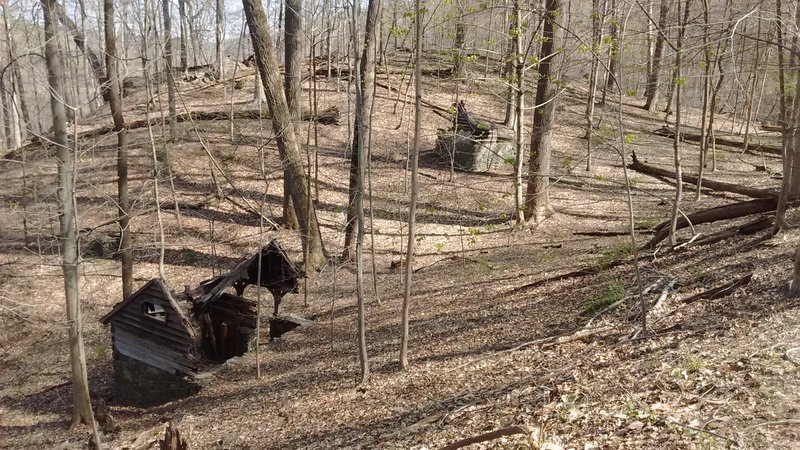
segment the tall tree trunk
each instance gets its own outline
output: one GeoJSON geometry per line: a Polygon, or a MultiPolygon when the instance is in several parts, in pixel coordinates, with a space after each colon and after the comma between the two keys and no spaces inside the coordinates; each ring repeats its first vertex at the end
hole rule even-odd
{"type": "Polygon", "coordinates": [[[91,405],[82,332],[82,324],[78,285],[78,267],[79,261],[77,231],[74,203],[74,163],[68,142],[66,110],[63,101],[63,78],[64,68],[57,47],[56,38],[57,34],[52,18],[55,13],[54,0],[42,0],[44,18],[45,50],[54,134],[53,141],[57,149],[57,156],[59,187],[58,194],[62,262],[67,310],[67,316],[73,391],[73,403],[72,426],[85,423],[91,426],[97,440],[97,429],[91,405]]]}
{"type": "MultiPolygon", "coordinates": [[[[675,96],[675,133],[673,143],[675,172],[676,174],[676,191],[672,211],[670,233],[670,242],[673,247],[677,244],[677,237],[676,235],[677,223],[680,213],[680,205],[682,194],[682,167],[680,147],[681,123],[681,98],[682,88],[686,81],[682,77],[682,59],[683,43],[685,32],[685,25],[688,21],[688,17],[692,0],[687,0],[684,6],[683,25],[678,32],[676,48],[675,67],[673,72],[675,75],[673,80],[675,96]]],[[[681,5],[678,3],[678,11],[679,17],[681,5]]]]}
{"type": "Polygon", "coordinates": [[[709,4],[708,0],[703,0],[703,14],[704,22],[703,45],[704,64],[702,108],[701,116],[699,160],[698,173],[698,180],[696,186],[696,200],[701,199],[702,182],[705,166],[705,160],[707,153],[708,142],[707,115],[711,92],[711,80],[710,75],[712,67],[711,52],[709,45],[709,30],[710,26],[709,17],[709,4]]]}
{"type": "Polygon", "coordinates": [[[418,188],[418,164],[420,145],[422,110],[422,90],[421,79],[422,75],[423,33],[423,12],[420,0],[415,0],[415,62],[415,120],[413,146],[411,158],[411,194],[409,210],[408,236],[407,251],[405,265],[405,275],[404,294],[402,308],[402,330],[399,362],[401,370],[408,366],[408,358],[407,353],[409,337],[409,322],[413,267],[413,263],[415,239],[415,230],[418,188]]]}
{"type": "MultiPolygon", "coordinates": [[[[284,85],[286,98],[292,120],[296,121],[300,120],[301,100],[302,62],[303,56],[301,36],[302,30],[302,0],[284,0],[284,42],[284,60],[285,64],[284,85]]],[[[298,221],[294,213],[291,195],[288,195],[293,182],[290,171],[285,169],[283,183],[284,187],[283,206],[283,216],[285,225],[291,229],[298,229],[298,221]]]]}
{"type": "Polygon", "coordinates": [[[299,145],[292,120],[283,90],[268,23],[262,4],[256,0],[242,0],[257,63],[264,87],[270,112],[279,153],[284,165],[290,168],[293,182],[291,188],[291,193],[300,228],[305,254],[309,255],[306,264],[306,271],[315,270],[321,267],[325,260],[325,253],[315,209],[309,198],[311,194],[308,187],[299,145]]]}
{"type": "Polygon", "coordinates": [[[784,41],[782,23],[783,16],[782,9],[782,0],[776,0],[776,15],[778,19],[776,26],[777,37],[776,44],[778,55],[779,90],[780,112],[779,121],[782,132],[782,155],[783,177],[779,200],[776,211],[775,221],[772,232],[775,234],[789,227],[785,219],[786,208],[789,194],[789,185],[793,168],[791,163],[792,159],[789,152],[790,148],[788,140],[789,134],[787,119],[788,119],[787,102],[785,87],[786,80],[785,73],[785,57],[783,49],[784,41]]]}
{"type": "Polygon", "coordinates": [[[19,68],[19,64],[16,60],[17,56],[15,43],[11,34],[9,27],[8,0],[5,0],[3,7],[3,18],[6,42],[8,60],[11,65],[11,94],[13,110],[16,116],[16,127],[19,131],[19,137],[20,143],[25,140],[27,134],[27,130],[33,128],[31,123],[25,91],[25,86],[19,68]]]}
{"type": "Polygon", "coordinates": [[[345,235],[343,257],[352,259],[356,256],[353,245],[354,239],[358,231],[357,216],[362,209],[356,205],[365,188],[361,185],[362,159],[361,150],[358,146],[363,139],[362,132],[370,135],[371,125],[371,113],[374,101],[376,60],[375,53],[377,41],[377,22],[380,10],[380,0],[370,0],[368,5],[363,50],[361,56],[358,73],[360,80],[359,87],[362,99],[363,109],[356,108],[354,131],[351,152],[351,162],[349,175],[348,204],[345,226],[345,235]]]}
{"type": "Polygon", "coordinates": [[[188,49],[187,42],[190,38],[187,28],[186,3],[187,0],[178,0],[179,9],[180,33],[180,45],[179,49],[180,53],[180,71],[185,72],[188,68],[188,49]]]}
{"type": "Polygon", "coordinates": [[[515,106],[515,165],[514,178],[515,196],[515,209],[516,223],[521,224],[525,219],[524,209],[523,176],[523,163],[524,111],[524,88],[525,64],[522,46],[522,41],[524,34],[524,26],[520,0],[514,0],[513,21],[515,27],[513,32],[514,56],[515,106]]]}
{"type": "MultiPolygon", "coordinates": [[[[372,93],[366,94],[367,89],[374,90],[374,81],[375,59],[374,55],[375,39],[375,27],[379,10],[379,0],[371,0],[368,7],[367,28],[365,36],[364,49],[360,62],[358,50],[353,51],[354,67],[359,67],[355,74],[355,114],[354,139],[351,150],[355,159],[351,164],[351,185],[353,168],[355,164],[356,178],[355,194],[349,209],[355,209],[357,213],[355,252],[358,305],[358,337],[359,357],[361,373],[361,383],[365,383],[369,380],[370,372],[366,344],[366,328],[363,265],[363,248],[365,216],[364,211],[366,148],[365,143],[368,132],[366,127],[370,124],[370,110],[372,99],[372,93]],[[370,97],[370,105],[365,104],[368,96],[370,97]]],[[[360,4],[354,1],[351,19],[351,34],[354,50],[358,47],[360,4]]]]}
{"type": "Polygon", "coordinates": [[[662,1],[659,12],[659,19],[656,32],[657,33],[651,68],[647,75],[647,81],[645,94],[646,98],[643,108],[648,111],[652,112],[656,109],[658,101],[659,81],[659,75],[663,56],[664,46],[666,39],[666,28],[668,25],[669,12],[672,2],[668,1],[662,1]]]}
{"type": "Polygon", "coordinates": [[[590,54],[592,59],[589,82],[589,91],[586,108],[587,129],[584,137],[587,141],[587,157],[586,170],[590,171],[592,167],[592,145],[595,105],[597,86],[599,67],[599,60],[600,48],[602,44],[602,28],[603,19],[600,8],[599,0],[593,0],[592,17],[592,50],[590,54]]]}
{"type": "Polygon", "coordinates": [[[176,91],[173,66],[171,13],[170,10],[170,0],[162,0],[163,25],[164,39],[164,57],[168,96],[169,124],[170,139],[173,141],[177,140],[176,91]]]}
{"type": "Polygon", "coordinates": [[[610,22],[609,39],[610,37],[608,71],[603,92],[603,103],[605,103],[606,95],[606,90],[615,88],[619,62],[618,59],[618,50],[621,45],[621,26],[619,6],[616,0],[611,0],[611,11],[612,16],[610,22]]]}
{"type": "Polygon", "coordinates": [[[466,37],[465,14],[465,4],[466,0],[455,0],[457,11],[454,45],[453,77],[457,79],[462,80],[466,78],[466,37]]]}
{"type": "Polygon", "coordinates": [[[113,0],[104,0],[104,18],[106,50],[106,63],[110,109],[114,125],[114,131],[117,135],[117,150],[118,202],[119,224],[121,235],[121,249],[123,299],[128,298],[133,292],[132,246],[129,223],[130,203],[128,192],[128,162],[127,133],[122,112],[122,103],[118,74],[114,8],[113,0]]]}
{"type": "Polygon", "coordinates": [[[516,30],[516,26],[509,13],[508,0],[504,0],[504,22],[508,27],[508,32],[506,35],[506,49],[504,57],[505,61],[502,80],[507,84],[505,103],[506,107],[505,117],[503,123],[506,126],[516,126],[515,111],[515,94],[513,81],[514,73],[514,53],[516,48],[514,30],[516,30]]]}
{"type": "Polygon", "coordinates": [[[215,17],[215,42],[217,74],[219,81],[223,80],[225,75],[224,39],[224,0],[216,0],[215,17]]]}
{"type": "Polygon", "coordinates": [[[560,0],[546,0],[546,15],[544,23],[539,65],[533,125],[531,136],[531,146],[529,158],[529,172],[525,205],[525,216],[527,221],[532,219],[537,223],[542,221],[550,208],[549,201],[549,176],[552,147],[552,133],[555,116],[556,90],[552,79],[553,73],[552,68],[555,58],[554,49],[558,48],[555,44],[556,35],[555,31],[559,26],[560,14],[560,0]]]}
{"type": "Polygon", "coordinates": [[[101,93],[104,100],[107,101],[107,95],[105,74],[102,65],[101,61],[96,52],[87,45],[85,37],[77,25],[66,13],[63,6],[56,1],[52,1],[53,8],[52,13],[67,29],[76,45],[84,54],[88,60],[95,76],[101,88],[101,93]]]}

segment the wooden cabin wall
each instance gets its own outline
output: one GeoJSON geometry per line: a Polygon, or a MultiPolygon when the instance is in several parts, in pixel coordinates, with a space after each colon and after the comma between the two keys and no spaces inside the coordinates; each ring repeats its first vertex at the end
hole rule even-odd
{"type": "Polygon", "coordinates": [[[153,284],[133,299],[111,319],[113,342],[115,351],[171,373],[175,371],[191,375],[197,371],[196,344],[164,292],[153,284]],[[166,320],[162,321],[146,315],[143,310],[145,301],[160,306],[166,313],[166,320]]]}

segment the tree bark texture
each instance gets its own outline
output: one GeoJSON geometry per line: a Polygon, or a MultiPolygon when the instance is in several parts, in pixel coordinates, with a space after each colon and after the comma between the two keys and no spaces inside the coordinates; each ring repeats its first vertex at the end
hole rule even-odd
{"type": "Polygon", "coordinates": [[[531,147],[529,157],[529,171],[525,205],[525,214],[526,220],[533,220],[537,223],[544,219],[549,207],[549,176],[552,147],[552,134],[555,115],[555,99],[557,92],[552,79],[553,73],[556,30],[561,16],[560,5],[560,0],[546,0],[546,17],[544,23],[539,65],[535,106],[531,136],[531,147]]]}
{"type": "Polygon", "coordinates": [[[85,37],[77,25],[66,13],[63,6],[56,1],[52,1],[53,7],[52,12],[65,27],[72,37],[74,42],[79,49],[83,52],[87,59],[98,82],[103,99],[107,101],[106,79],[101,61],[96,52],[87,45],[85,37]]]}
{"type": "Polygon", "coordinates": [[[176,91],[173,68],[172,35],[170,4],[170,0],[162,0],[162,5],[164,33],[164,57],[167,82],[170,140],[175,141],[177,138],[176,99],[176,91]]]}
{"type": "Polygon", "coordinates": [[[104,0],[104,17],[106,52],[106,63],[108,86],[108,99],[114,126],[114,131],[117,135],[117,175],[119,224],[121,235],[120,253],[121,253],[123,300],[133,293],[133,280],[132,247],[129,223],[130,219],[130,201],[128,193],[128,162],[127,133],[122,112],[120,85],[118,74],[114,8],[113,0],[104,0]]]}
{"type": "Polygon", "coordinates": [[[369,0],[365,29],[364,45],[359,66],[360,83],[363,107],[356,110],[353,142],[351,152],[351,162],[349,175],[348,206],[345,227],[345,236],[343,256],[351,260],[355,256],[353,242],[358,230],[356,220],[359,209],[356,205],[357,197],[364,187],[360,185],[359,171],[362,164],[359,153],[358,144],[362,137],[370,136],[371,120],[371,113],[374,99],[375,87],[375,74],[376,60],[375,56],[377,23],[380,10],[380,0],[369,0]],[[361,136],[362,131],[365,135],[361,136]]]}
{"type": "MultiPolygon", "coordinates": [[[[302,31],[302,0],[284,0],[284,38],[285,43],[284,50],[285,69],[284,74],[284,86],[287,103],[292,120],[299,121],[301,101],[301,90],[303,55],[301,35],[302,31]]],[[[285,170],[283,180],[284,192],[283,216],[285,225],[291,229],[298,229],[298,220],[294,213],[291,195],[288,195],[293,182],[290,171],[285,170]]]]}
{"type": "Polygon", "coordinates": [[[90,399],[84,347],[82,333],[82,325],[78,286],[78,244],[73,192],[74,174],[73,158],[68,144],[66,108],[63,102],[63,76],[64,68],[58,51],[56,39],[57,34],[52,18],[57,10],[53,0],[42,0],[45,30],[45,53],[50,93],[51,110],[53,117],[53,140],[57,148],[58,179],[59,183],[58,195],[60,230],[60,242],[67,312],[68,330],[73,391],[73,427],[83,422],[94,426],[94,419],[90,399]]]}
{"type": "Polygon", "coordinates": [[[658,25],[653,58],[650,72],[647,75],[647,81],[645,94],[646,98],[643,108],[651,112],[655,110],[658,102],[658,93],[659,77],[666,38],[664,33],[667,26],[669,12],[672,2],[668,1],[662,1],[660,8],[658,25]]]}
{"type": "Polygon", "coordinates": [[[324,248],[314,207],[309,200],[310,193],[308,188],[299,144],[283,90],[282,83],[275,56],[268,23],[262,4],[256,0],[242,0],[257,63],[266,95],[278,148],[284,166],[290,169],[292,177],[291,195],[300,227],[304,250],[307,255],[306,270],[314,270],[322,266],[325,260],[324,248]]]}
{"type": "Polygon", "coordinates": [[[413,145],[411,157],[411,196],[409,208],[408,238],[404,281],[404,294],[402,308],[402,327],[399,363],[402,370],[408,366],[408,352],[410,308],[412,285],[415,232],[418,186],[417,180],[421,130],[422,104],[422,87],[421,83],[422,71],[421,67],[423,50],[423,29],[422,22],[423,11],[421,5],[421,0],[415,0],[415,48],[415,119],[413,145]]]}

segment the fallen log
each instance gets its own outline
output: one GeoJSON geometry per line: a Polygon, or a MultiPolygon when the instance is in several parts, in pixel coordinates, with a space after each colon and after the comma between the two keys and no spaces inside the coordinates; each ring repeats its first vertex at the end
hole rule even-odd
{"type": "MultiPolygon", "coordinates": [[[[769,190],[756,188],[730,183],[716,181],[703,178],[702,183],[703,187],[717,191],[728,192],[734,193],[754,198],[777,198],[780,192],[769,190]]],[[[635,152],[632,155],[632,161],[627,167],[638,172],[663,178],[676,179],[674,172],[646,164],[640,161],[635,152]]],[[[684,174],[682,177],[683,182],[697,185],[699,179],[694,176],[684,174]]]]}
{"type": "MultiPolygon", "coordinates": [[[[775,211],[777,207],[778,199],[774,198],[763,198],[716,207],[704,210],[685,216],[680,217],[677,222],[676,230],[688,227],[690,224],[695,225],[723,220],[728,220],[755,214],[775,211]]],[[[645,248],[652,248],[657,244],[669,236],[670,228],[670,221],[668,220],[658,225],[655,229],[655,234],[651,240],[645,245],[645,248]]],[[[789,203],[790,206],[796,206],[800,205],[800,200],[795,200],[789,203]]]]}
{"type": "MultiPolygon", "coordinates": [[[[266,120],[272,118],[267,109],[261,111],[253,110],[234,111],[232,115],[229,111],[200,111],[178,114],[175,120],[179,123],[195,121],[228,120],[255,120],[259,119],[266,120]]],[[[320,111],[316,114],[310,111],[303,111],[301,118],[305,121],[315,121],[321,124],[330,125],[340,125],[340,114],[338,107],[333,106],[320,111]]],[[[79,133],[77,139],[86,139],[113,133],[113,125],[107,125],[79,133]]],[[[43,143],[40,139],[36,138],[26,145],[4,155],[3,159],[21,159],[23,149],[28,150],[43,143]]],[[[126,129],[131,130],[148,127],[147,120],[141,119],[126,123],[126,129]]],[[[160,119],[151,117],[149,125],[158,126],[160,119]]]]}
{"type": "Polygon", "coordinates": [[[749,284],[753,276],[753,272],[747,275],[739,278],[722,286],[705,291],[682,300],[683,303],[688,304],[702,299],[711,300],[724,297],[734,292],[739,287],[749,284]]]}
{"type": "Polygon", "coordinates": [[[772,227],[774,223],[774,217],[770,215],[771,216],[764,216],[740,226],[735,226],[722,231],[702,239],[698,239],[690,243],[687,242],[684,248],[701,246],[713,244],[721,241],[733,236],[740,235],[747,235],[756,233],[772,227]]]}
{"type": "MultiPolygon", "coordinates": [[[[764,144],[748,143],[747,148],[754,151],[760,151],[766,153],[778,155],[782,155],[782,147],[768,144],[764,144]]],[[[742,141],[721,137],[714,137],[714,141],[716,144],[743,149],[745,148],[745,143],[742,141]]],[[[674,130],[665,125],[660,128],[652,132],[653,134],[674,139],[674,130]]],[[[700,134],[692,133],[683,131],[680,136],[682,141],[701,142],[701,138],[700,134]]]]}

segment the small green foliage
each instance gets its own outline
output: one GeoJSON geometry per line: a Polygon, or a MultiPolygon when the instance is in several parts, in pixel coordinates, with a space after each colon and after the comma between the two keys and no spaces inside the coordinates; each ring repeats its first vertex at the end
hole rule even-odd
{"type": "Polygon", "coordinates": [[[705,362],[697,356],[690,353],[685,356],[683,363],[683,367],[687,374],[694,374],[700,372],[705,366],[705,362]]]}
{"type": "Polygon", "coordinates": [[[416,236],[415,240],[417,244],[419,244],[425,240],[425,236],[416,236]]]}
{"type": "Polygon", "coordinates": [[[390,28],[389,32],[390,36],[402,38],[408,34],[410,30],[407,28],[394,26],[390,28]]]}
{"type": "Polygon", "coordinates": [[[434,245],[437,252],[441,252],[443,251],[445,247],[445,243],[439,242],[434,245]]]}
{"type": "Polygon", "coordinates": [[[488,224],[484,227],[486,231],[487,232],[491,232],[495,230],[496,229],[496,225],[494,224],[488,224]]]}
{"type": "Polygon", "coordinates": [[[635,219],[634,224],[636,229],[651,229],[660,223],[659,219],[652,217],[640,217],[635,219]]]}
{"type": "Polygon", "coordinates": [[[516,165],[516,158],[514,157],[507,157],[509,158],[505,158],[503,162],[508,165],[512,165],[512,166],[516,165]]]}
{"type": "Polygon", "coordinates": [[[471,227],[467,229],[467,234],[468,234],[472,236],[476,236],[482,234],[481,229],[471,227]]]}
{"type": "Polygon", "coordinates": [[[633,187],[637,186],[639,183],[639,179],[636,177],[629,177],[628,180],[628,184],[633,187]]]}
{"type": "Polygon", "coordinates": [[[105,360],[108,359],[108,348],[107,344],[99,343],[95,345],[93,349],[95,354],[97,358],[101,360],[105,360]]]}
{"type": "Polygon", "coordinates": [[[572,158],[571,156],[567,156],[563,159],[562,164],[562,168],[567,169],[571,167],[573,162],[572,158]]]}
{"type": "Polygon", "coordinates": [[[673,79],[673,83],[678,86],[682,86],[686,85],[687,81],[688,80],[684,77],[678,77],[680,78],[673,79]]]}
{"type": "Polygon", "coordinates": [[[638,94],[636,90],[634,89],[628,89],[626,92],[626,96],[631,97],[636,97],[638,94]]]}
{"type": "Polygon", "coordinates": [[[599,174],[596,174],[594,178],[598,181],[605,181],[605,177],[603,175],[599,174]]]}
{"type": "Polygon", "coordinates": [[[625,258],[631,254],[631,246],[630,242],[620,241],[615,243],[605,250],[599,258],[595,262],[595,266],[600,270],[604,270],[610,267],[618,261],[625,258]]]}
{"type": "Polygon", "coordinates": [[[636,135],[632,133],[628,133],[627,135],[626,133],[623,139],[626,144],[630,144],[634,142],[636,138],[636,135]]]}
{"type": "Polygon", "coordinates": [[[615,283],[607,288],[604,292],[590,297],[586,300],[585,311],[588,314],[593,314],[599,312],[613,304],[621,301],[624,297],[624,288],[621,284],[615,283]]]}

